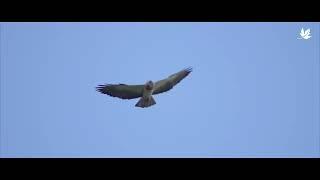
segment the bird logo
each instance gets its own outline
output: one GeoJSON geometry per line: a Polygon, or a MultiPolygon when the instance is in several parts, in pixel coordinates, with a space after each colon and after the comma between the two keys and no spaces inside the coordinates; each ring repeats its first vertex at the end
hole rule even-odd
{"type": "Polygon", "coordinates": [[[312,37],[311,35],[310,37],[311,33],[310,28],[306,30],[305,30],[302,28],[300,32],[300,36],[302,36],[297,39],[305,39],[306,40],[312,37]]]}

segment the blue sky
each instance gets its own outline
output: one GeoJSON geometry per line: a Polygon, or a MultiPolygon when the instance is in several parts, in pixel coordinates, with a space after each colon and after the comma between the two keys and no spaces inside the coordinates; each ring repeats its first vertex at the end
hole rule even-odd
{"type": "Polygon", "coordinates": [[[1,122],[0,153],[1,157],[320,157],[320,104],[319,23],[172,23],[1,23],[0,57],[1,61],[1,122]],[[141,84],[149,80],[158,80],[189,66],[193,67],[193,72],[172,90],[166,93],[154,96],[157,105],[144,109],[133,106],[139,99],[123,100],[100,94],[94,90],[98,84],[111,83],[141,84]],[[311,29],[312,38],[305,40],[298,39],[301,27],[311,29]]]}

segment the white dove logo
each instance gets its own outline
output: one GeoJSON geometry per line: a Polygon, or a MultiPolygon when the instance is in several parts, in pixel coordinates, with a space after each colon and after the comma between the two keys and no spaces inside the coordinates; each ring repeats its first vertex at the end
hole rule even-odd
{"type": "Polygon", "coordinates": [[[304,31],[304,30],[302,27],[300,34],[301,37],[297,38],[300,39],[306,39],[306,40],[310,38],[311,38],[310,33],[311,35],[310,28],[304,31]]]}

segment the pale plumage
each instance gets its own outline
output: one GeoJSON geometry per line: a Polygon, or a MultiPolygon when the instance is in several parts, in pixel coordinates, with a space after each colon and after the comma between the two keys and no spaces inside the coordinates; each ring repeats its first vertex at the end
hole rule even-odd
{"type": "Polygon", "coordinates": [[[117,97],[123,99],[131,99],[140,98],[140,99],[136,105],[138,107],[148,107],[153,105],[156,104],[152,96],[161,93],[168,91],[171,89],[183,79],[187,76],[189,75],[192,70],[192,68],[188,68],[173,74],[166,78],[158,81],[154,83],[152,81],[148,81],[146,84],[142,85],[137,85],[115,84],[110,84],[100,85],[95,89],[98,91],[104,94],[106,94],[113,97],[117,97]]]}

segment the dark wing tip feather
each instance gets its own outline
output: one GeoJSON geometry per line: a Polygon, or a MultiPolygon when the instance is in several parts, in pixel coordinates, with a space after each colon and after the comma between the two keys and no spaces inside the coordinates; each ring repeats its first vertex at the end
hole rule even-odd
{"type": "Polygon", "coordinates": [[[131,99],[139,97],[141,97],[143,88],[143,85],[135,85],[117,84],[106,84],[102,85],[98,85],[95,90],[103,94],[106,94],[112,97],[117,97],[123,99],[131,99]]]}
{"type": "MultiPolygon", "coordinates": [[[[105,84],[103,85],[98,85],[96,88],[97,91],[103,94],[106,94],[112,97],[119,97],[113,92],[112,91],[112,86],[116,86],[116,84],[105,84]]],[[[120,85],[119,83],[118,85],[120,85]]],[[[122,98],[121,96],[120,98],[122,98]]]]}
{"type": "Polygon", "coordinates": [[[186,68],[185,70],[187,73],[187,75],[193,71],[193,68],[191,67],[186,68]]]}
{"type": "Polygon", "coordinates": [[[107,94],[110,95],[110,92],[109,94],[107,89],[109,88],[107,87],[111,85],[109,84],[105,84],[103,85],[99,85],[96,87],[96,91],[97,91],[103,94],[107,94]]]}

